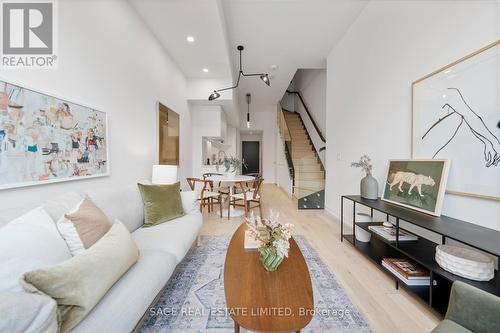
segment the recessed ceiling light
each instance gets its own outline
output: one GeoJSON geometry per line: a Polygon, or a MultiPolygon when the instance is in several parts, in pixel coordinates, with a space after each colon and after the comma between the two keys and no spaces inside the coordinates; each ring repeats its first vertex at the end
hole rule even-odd
{"type": "Polygon", "coordinates": [[[209,69],[208,68],[204,68],[201,70],[205,73],[208,73],[209,71],[209,69]]]}
{"type": "Polygon", "coordinates": [[[187,35],[186,40],[191,43],[195,41],[194,37],[192,36],[188,36],[187,35]]]}
{"type": "Polygon", "coordinates": [[[451,70],[447,70],[443,73],[447,74],[451,73],[451,70]]]}
{"type": "Polygon", "coordinates": [[[269,67],[273,70],[277,70],[278,68],[278,66],[276,65],[272,65],[269,67]]]}

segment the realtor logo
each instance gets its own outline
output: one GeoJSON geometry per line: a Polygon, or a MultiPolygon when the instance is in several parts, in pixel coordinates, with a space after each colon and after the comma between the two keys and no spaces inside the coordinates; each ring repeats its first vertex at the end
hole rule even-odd
{"type": "Polygon", "coordinates": [[[15,68],[26,67],[37,68],[53,68],[57,58],[54,53],[54,1],[48,1],[26,2],[10,1],[2,1],[2,59],[1,63],[2,67],[10,67],[15,68]]]}

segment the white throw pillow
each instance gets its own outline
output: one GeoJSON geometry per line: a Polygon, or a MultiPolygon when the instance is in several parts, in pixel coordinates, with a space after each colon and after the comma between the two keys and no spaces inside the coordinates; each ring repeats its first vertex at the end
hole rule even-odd
{"type": "Polygon", "coordinates": [[[72,256],[74,256],[84,251],[85,251],[85,247],[74,225],[70,220],[65,217],[65,214],[72,214],[78,211],[84,199],[83,198],[80,202],[69,211],[62,215],[59,219],[56,224],[57,228],[62,236],[68,247],[70,251],[72,256]]]}
{"type": "Polygon", "coordinates": [[[72,257],[65,242],[59,233],[54,222],[42,207],[38,207],[10,222],[0,229],[0,291],[10,291],[14,292],[23,290],[18,282],[20,277],[26,272],[41,268],[49,267],[68,259],[72,257]]]}
{"type": "Polygon", "coordinates": [[[58,333],[57,310],[57,304],[55,300],[47,296],[24,292],[6,293],[0,292],[0,312],[1,316],[0,323],[0,332],[19,333],[58,333]]]}
{"type": "Polygon", "coordinates": [[[198,191],[182,191],[180,192],[181,196],[182,206],[185,214],[199,214],[199,204],[197,198],[198,200],[198,191]]]}

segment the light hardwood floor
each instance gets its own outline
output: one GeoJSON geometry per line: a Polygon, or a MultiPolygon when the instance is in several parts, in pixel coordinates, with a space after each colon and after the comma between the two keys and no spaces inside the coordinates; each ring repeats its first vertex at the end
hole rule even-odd
{"type": "MultiPolygon", "coordinates": [[[[419,300],[401,288],[395,291],[394,280],[355,250],[348,242],[340,242],[340,222],[324,210],[298,210],[296,201],[289,198],[287,194],[275,185],[265,184],[262,191],[262,199],[264,215],[268,214],[271,209],[280,213],[281,220],[295,224],[295,234],[305,236],[331,270],[336,279],[343,287],[351,299],[370,322],[374,330],[385,333],[395,333],[430,332],[441,319],[419,300]]],[[[236,229],[244,220],[243,218],[221,219],[215,213],[205,213],[202,235],[232,235],[236,229]]],[[[257,208],[254,213],[259,213],[257,208]]]]}

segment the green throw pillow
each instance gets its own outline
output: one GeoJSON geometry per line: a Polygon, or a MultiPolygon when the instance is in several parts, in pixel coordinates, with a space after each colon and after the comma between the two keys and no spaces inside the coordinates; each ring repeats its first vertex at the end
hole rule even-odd
{"type": "Polygon", "coordinates": [[[184,215],[180,192],[180,182],[170,185],[151,185],[137,184],[141,193],[144,205],[144,216],[145,222],[143,227],[149,227],[163,223],[170,220],[184,215]]]}
{"type": "Polygon", "coordinates": [[[136,263],[139,257],[139,251],[129,232],[122,223],[114,223],[106,234],[88,249],[77,255],[52,267],[47,267],[24,273],[19,282],[26,291],[38,294],[44,294],[53,298],[58,304],[58,313],[59,333],[64,333],[69,331],[84,319],[87,315],[130,267],[136,263]]]}

